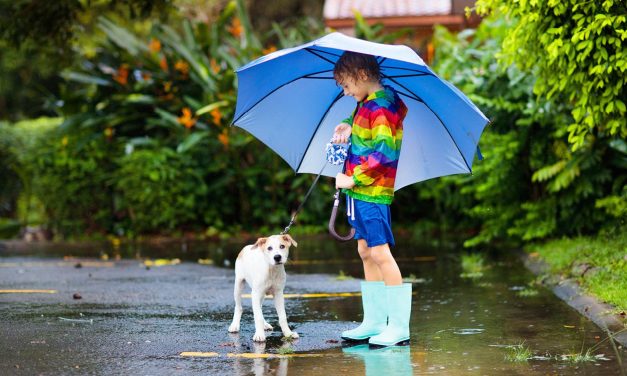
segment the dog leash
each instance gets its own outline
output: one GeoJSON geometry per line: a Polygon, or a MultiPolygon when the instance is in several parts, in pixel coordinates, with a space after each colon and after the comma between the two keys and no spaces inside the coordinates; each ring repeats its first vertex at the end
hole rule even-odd
{"type": "Polygon", "coordinates": [[[325,160],[320,170],[305,196],[296,210],[293,214],[289,223],[285,228],[280,234],[281,235],[288,233],[291,227],[295,222],[296,217],[313,191],[313,190],[319,179],[327,163],[327,160],[325,160]]]}
{"type": "MultiPolygon", "coordinates": [[[[290,228],[295,222],[296,217],[313,191],[313,189],[317,183],[328,161],[329,162],[336,165],[340,163],[344,163],[342,171],[344,172],[346,167],[345,164],[345,160],[347,156],[346,150],[342,151],[341,147],[327,146],[327,158],[324,162],[320,170],[305,196],[296,210],[293,214],[289,223],[280,234],[283,235],[289,232],[290,228]]],[[[340,189],[337,189],[334,195],[334,202],[330,219],[328,225],[328,229],[331,235],[336,239],[340,241],[347,241],[353,239],[356,230],[352,227],[348,235],[344,236],[339,235],[335,229],[335,223],[340,200],[340,189]]]]}

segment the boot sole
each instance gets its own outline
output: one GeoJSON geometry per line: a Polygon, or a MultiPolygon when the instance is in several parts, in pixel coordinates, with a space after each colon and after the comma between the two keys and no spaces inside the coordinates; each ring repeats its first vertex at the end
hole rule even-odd
{"type": "Polygon", "coordinates": [[[371,337],[367,337],[362,339],[358,339],[347,337],[341,337],[342,340],[355,344],[363,343],[367,343],[371,337]]]}
{"type": "Polygon", "coordinates": [[[393,344],[387,345],[377,344],[369,343],[369,348],[373,349],[377,349],[394,346],[406,346],[410,345],[410,340],[408,339],[406,339],[393,344]]]}

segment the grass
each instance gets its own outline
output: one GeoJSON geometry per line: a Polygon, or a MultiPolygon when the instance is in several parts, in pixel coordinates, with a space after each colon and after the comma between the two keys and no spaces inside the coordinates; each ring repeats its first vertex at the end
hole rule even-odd
{"type": "Polygon", "coordinates": [[[489,345],[496,347],[504,347],[509,351],[505,356],[505,360],[512,362],[526,362],[531,359],[538,360],[552,360],[550,359],[565,361],[569,363],[576,364],[588,362],[596,362],[600,360],[610,360],[603,354],[594,354],[605,341],[610,341],[615,352],[619,363],[622,368],[621,355],[614,341],[614,335],[627,330],[625,329],[614,334],[607,332],[608,337],[601,341],[586,349],[584,349],[584,342],[582,339],[582,346],[579,352],[574,351],[568,354],[558,355],[554,356],[547,354],[544,356],[534,356],[533,353],[529,347],[524,345],[524,341],[516,345],[489,345]]]}
{"type": "Polygon", "coordinates": [[[427,280],[423,278],[418,278],[415,274],[411,274],[407,277],[403,278],[403,282],[408,283],[426,283],[427,281],[427,280]]]}
{"type": "Polygon", "coordinates": [[[346,273],[342,270],[340,270],[339,273],[339,275],[334,278],[338,281],[351,280],[354,278],[349,275],[345,274],[346,273]]]}
{"type": "Polygon", "coordinates": [[[538,255],[541,259],[549,265],[551,273],[578,279],[582,287],[585,291],[614,306],[621,311],[627,310],[627,229],[613,236],[584,237],[570,238],[550,241],[543,244],[537,244],[526,247],[528,251],[538,255]],[[573,275],[572,270],[575,265],[588,264],[592,271],[585,273],[583,277],[579,275],[573,275]]]}
{"type": "Polygon", "coordinates": [[[624,329],[613,334],[606,330],[608,337],[589,348],[584,352],[584,345],[582,342],[582,347],[579,353],[574,353],[561,355],[560,359],[573,363],[593,362],[601,360],[610,360],[603,355],[605,354],[593,354],[600,346],[600,345],[609,340],[611,344],[616,355],[616,358],[622,368],[621,354],[616,346],[614,336],[619,333],[627,331],[627,329],[624,329]]]}
{"type": "Polygon", "coordinates": [[[531,297],[536,296],[539,294],[538,290],[529,287],[525,287],[524,289],[517,291],[516,295],[520,297],[531,297]]]}
{"type": "Polygon", "coordinates": [[[483,255],[477,253],[473,254],[465,254],[461,256],[461,262],[462,272],[459,276],[463,278],[468,278],[475,279],[483,277],[483,273],[486,268],[485,264],[485,260],[483,255]]]}
{"type": "Polygon", "coordinates": [[[582,353],[566,354],[561,356],[561,360],[564,360],[571,363],[580,363],[597,361],[604,358],[603,354],[594,355],[592,350],[588,349],[585,353],[581,352],[582,353]]]}
{"type": "Polygon", "coordinates": [[[285,347],[281,347],[277,349],[277,353],[281,355],[285,355],[292,354],[294,353],[294,349],[292,347],[286,346],[285,347]]]}
{"type": "Polygon", "coordinates": [[[508,354],[506,354],[505,359],[512,362],[525,362],[532,358],[534,353],[530,350],[528,346],[524,346],[524,342],[516,345],[511,345],[506,347],[508,350],[508,354]]]}

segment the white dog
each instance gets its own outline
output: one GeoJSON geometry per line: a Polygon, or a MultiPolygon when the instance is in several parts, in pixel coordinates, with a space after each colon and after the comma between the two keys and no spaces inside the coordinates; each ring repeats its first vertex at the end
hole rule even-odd
{"type": "Polygon", "coordinates": [[[252,289],[252,303],[255,325],[255,333],[252,341],[263,343],[266,339],[265,330],[272,330],[272,326],[265,321],[262,311],[262,304],[266,294],[272,294],[280,325],[284,337],[291,338],[299,338],[298,334],[291,331],[288,325],[285,311],[283,290],[285,286],[286,276],[284,265],[288,257],[290,245],[298,246],[290,235],[273,235],[267,238],[259,238],[255,244],[244,247],[238,256],[235,265],[235,280],[234,291],[235,307],[233,319],[228,331],[232,333],[239,332],[242,312],[241,295],[245,280],[252,289]]]}

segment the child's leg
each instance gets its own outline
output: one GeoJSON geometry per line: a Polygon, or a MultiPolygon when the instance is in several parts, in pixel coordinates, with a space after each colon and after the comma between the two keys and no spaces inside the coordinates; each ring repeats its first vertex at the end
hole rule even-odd
{"type": "Polygon", "coordinates": [[[365,239],[358,239],[358,251],[363,263],[364,271],[364,277],[366,281],[382,281],[383,279],[380,269],[371,256],[371,248],[368,247],[365,239]]]}
{"type": "Polygon", "coordinates": [[[384,281],[386,286],[397,285],[402,285],[402,277],[398,266],[392,255],[388,243],[369,248],[370,250],[370,258],[377,266],[384,281]]]}
{"type": "Polygon", "coordinates": [[[408,283],[403,284],[399,268],[390,251],[388,243],[371,248],[371,256],[375,261],[379,267],[383,276],[385,284],[386,300],[385,306],[388,320],[386,329],[377,335],[370,337],[369,342],[370,346],[392,346],[406,343],[410,337],[409,322],[410,322],[412,299],[412,285],[408,283]]]}

